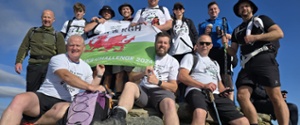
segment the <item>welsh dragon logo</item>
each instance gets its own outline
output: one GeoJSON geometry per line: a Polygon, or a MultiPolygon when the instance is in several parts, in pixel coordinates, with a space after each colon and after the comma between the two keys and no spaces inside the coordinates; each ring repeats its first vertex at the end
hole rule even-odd
{"type": "Polygon", "coordinates": [[[104,51],[106,52],[111,49],[114,49],[114,52],[119,52],[123,51],[125,45],[129,43],[136,38],[134,37],[136,36],[130,37],[132,38],[128,38],[127,39],[128,35],[122,35],[122,34],[110,37],[111,38],[108,38],[108,34],[103,34],[105,35],[98,36],[90,40],[88,44],[90,48],[89,50],[85,50],[85,52],[92,52],[95,50],[93,49],[98,49],[98,51],[104,51]],[[116,48],[120,47],[119,48],[119,49],[116,48]]]}

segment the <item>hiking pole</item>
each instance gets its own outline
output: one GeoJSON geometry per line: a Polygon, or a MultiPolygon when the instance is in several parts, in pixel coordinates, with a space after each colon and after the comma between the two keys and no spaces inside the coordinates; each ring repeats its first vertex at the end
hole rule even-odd
{"type": "MultiPolygon", "coordinates": [[[[227,84],[229,84],[228,82],[227,71],[228,73],[227,69],[228,71],[227,65],[228,61],[227,63],[227,56],[226,43],[224,43],[223,47],[224,45],[224,83],[225,87],[229,87],[227,86],[231,87],[232,86],[227,84]]],[[[222,19],[223,34],[222,32],[222,39],[223,43],[225,41],[227,41],[227,36],[226,38],[227,31],[227,27],[228,29],[227,24],[227,20],[224,16],[222,19]]]]}
{"type": "Polygon", "coordinates": [[[216,105],[214,96],[212,92],[208,90],[207,91],[207,92],[209,99],[213,104],[213,105],[216,115],[219,125],[222,125],[222,123],[220,119],[220,118],[216,105]]]}

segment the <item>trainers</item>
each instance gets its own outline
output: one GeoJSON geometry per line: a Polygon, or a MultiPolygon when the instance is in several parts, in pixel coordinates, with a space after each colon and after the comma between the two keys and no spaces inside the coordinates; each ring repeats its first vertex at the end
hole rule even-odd
{"type": "Polygon", "coordinates": [[[94,122],[94,124],[92,125],[124,125],[128,124],[126,122],[125,116],[126,118],[126,112],[123,110],[118,108],[114,108],[111,112],[111,116],[107,119],[103,121],[99,122],[94,122]]]}

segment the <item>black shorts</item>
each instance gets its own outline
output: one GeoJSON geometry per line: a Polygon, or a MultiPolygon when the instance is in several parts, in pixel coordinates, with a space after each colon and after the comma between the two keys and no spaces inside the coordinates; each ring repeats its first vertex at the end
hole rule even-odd
{"type": "MultiPolygon", "coordinates": [[[[221,74],[225,74],[225,59],[224,48],[212,48],[209,53],[209,57],[214,60],[218,62],[216,63],[218,63],[220,68],[220,72],[221,74]]],[[[233,57],[228,54],[227,55],[227,74],[230,75],[233,73],[232,68],[233,70],[232,60],[233,62],[233,57]]]]}
{"type": "Polygon", "coordinates": [[[53,105],[59,102],[65,102],[64,100],[58,99],[54,97],[48,96],[44,94],[39,92],[35,92],[35,93],[37,96],[39,100],[40,109],[40,113],[37,117],[33,117],[25,115],[23,115],[23,119],[26,121],[30,122],[34,122],[39,119],[42,115],[50,109],[51,109],[53,105]]]}
{"type": "MultiPolygon", "coordinates": [[[[220,97],[218,94],[214,94],[216,106],[218,110],[219,115],[222,122],[227,123],[230,121],[243,117],[243,116],[236,108],[233,101],[232,101],[228,98],[224,97],[220,97]]],[[[193,108],[200,108],[205,110],[212,109],[214,110],[213,104],[211,103],[204,92],[197,90],[193,90],[189,91],[186,97],[186,100],[189,105],[193,108]]]]}
{"type": "Polygon", "coordinates": [[[278,64],[273,53],[265,53],[258,55],[246,63],[246,67],[239,72],[236,83],[236,87],[238,88],[244,85],[249,86],[253,88],[258,84],[262,86],[273,87],[281,86],[279,72],[278,64]]]}
{"type": "Polygon", "coordinates": [[[170,98],[175,101],[175,96],[173,92],[166,90],[165,90],[161,88],[146,88],[142,86],[138,85],[140,92],[140,96],[139,98],[135,100],[135,105],[140,106],[138,107],[143,107],[147,106],[155,108],[156,110],[160,112],[159,105],[159,104],[162,100],[166,98],[170,98]]]}

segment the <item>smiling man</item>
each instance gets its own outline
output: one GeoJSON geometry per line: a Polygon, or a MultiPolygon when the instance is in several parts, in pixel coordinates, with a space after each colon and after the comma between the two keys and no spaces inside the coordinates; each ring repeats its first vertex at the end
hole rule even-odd
{"type": "Polygon", "coordinates": [[[27,68],[26,79],[27,83],[26,84],[26,91],[32,91],[34,92],[40,88],[40,86],[44,80],[46,75],[48,64],[50,60],[51,57],[58,54],[66,52],[65,48],[65,44],[63,36],[61,33],[56,33],[52,25],[55,21],[55,16],[52,10],[44,10],[41,17],[42,22],[42,26],[38,27],[34,27],[30,29],[29,30],[24,38],[22,43],[19,48],[16,59],[15,64],[15,71],[19,74],[21,73],[23,69],[22,64],[24,60],[28,54],[28,52],[30,52],[30,56],[27,68]]]}
{"type": "Polygon", "coordinates": [[[67,46],[67,53],[57,55],[52,57],[49,63],[47,74],[45,80],[42,84],[41,88],[36,92],[29,92],[23,93],[16,95],[10,104],[4,112],[0,121],[0,125],[20,125],[22,114],[26,117],[25,121],[30,122],[34,122],[42,115],[50,109],[54,105],[58,103],[71,102],[76,94],[79,93],[80,89],[91,91],[105,91],[104,87],[99,85],[99,84],[104,72],[104,69],[97,65],[97,75],[93,79],[93,73],[90,67],[87,63],[80,59],[80,57],[83,52],[85,48],[84,42],[83,38],[79,35],[73,35],[68,39],[67,46]]]}
{"type": "Polygon", "coordinates": [[[179,64],[178,61],[167,53],[170,47],[170,43],[171,39],[167,32],[161,32],[156,35],[155,46],[156,53],[155,60],[155,65],[146,67],[135,67],[130,75],[130,81],[140,81],[140,83],[138,84],[131,82],[127,82],[123,91],[121,95],[117,106],[112,110],[112,114],[110,118],[103,122],[103,124],[118,124],[125,125],[126,123],[125,118],[128,111],[131,110],[134,104],[141,107],[149,106],[155,109],[159,112],[164,116],[164,121],[165,125],[179,125],[179,119],[177,113],[175,102],[175,97],[174,93],[177,89],[177,77],[179,64]]]}

